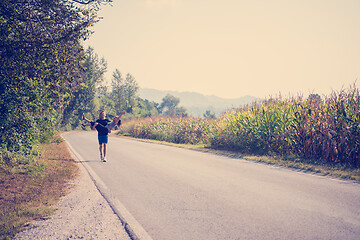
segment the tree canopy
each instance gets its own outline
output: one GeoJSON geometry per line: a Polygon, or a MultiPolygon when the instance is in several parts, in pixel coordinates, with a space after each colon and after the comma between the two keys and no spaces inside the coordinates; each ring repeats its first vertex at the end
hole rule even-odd
{"type": "Polygon", "coordinates": [[[178,107],[179,102],[180,104],[180,99],[170,94],[167,94],[162,100],[162,102],[159,108],[161,112],[162,112],[166,115],[171,116],[180,116],[184,117],[187,116],[186,109],[183,107],[178,107]]]}
{"type": "Polygon", "coordinates": [[[11,150],[20,150],[24,148],[30,148],[33,144],[46,138],[56,121],[56,117],[67,102],[72,92],[79,87],[82,80],[84,71],[81,64],[84,54],[81,42],[90,35],[89,27],[98,21],[96,13],[96,8],[105,1],[37,0],[1,0],[0,5],[0,126],[2,132],[0,139],[0,145],[11,150]]]}

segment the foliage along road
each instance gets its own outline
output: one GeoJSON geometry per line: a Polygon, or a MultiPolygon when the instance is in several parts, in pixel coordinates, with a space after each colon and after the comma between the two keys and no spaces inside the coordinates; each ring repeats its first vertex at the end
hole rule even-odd
{"type": "Polygon", "coordinates": [[[242,160],[168,146],[142,142],[110,136],[108,147],[108,163],[100,162],[99,157],[96,132],[73,132],[63,135],[66,140],[78,154],[91,173],[96,175],[95,181],[101,182],[109,194],[104,194],[113,206],[121,203],[122,209],[118,213],[130,216],[129,224],[136,233],[136,229],[147,238],[160,239],[269,239],[358,239],[360,235],[360,184],[352,182],[334,179],[242,160]]]}

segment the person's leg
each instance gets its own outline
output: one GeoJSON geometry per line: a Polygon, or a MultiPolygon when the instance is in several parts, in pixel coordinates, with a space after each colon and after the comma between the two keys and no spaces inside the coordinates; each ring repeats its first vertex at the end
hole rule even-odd
{"type": "Polygon", "coordinates": [[[103,160],[103,144],[99,144],[100,158],[102,162],[103,160]]]}
{"type": "Polygon", "coordinates": [[[99,135],[98,136],[99,147],[100,157],[101,161],[103,161],[103,155],[104,157],[103,152],[103,146],[104,142],[103,140],[103,136],[99,135]]]}
{"type": "Polygon", "coordinates": [[[103,146],[103,161],[106,161],[107,145],[107,143],[104,143],[103,146]]]}
{"type": "Polygon", "coordinates": [[[108,135],[100,135],[99,137],[98,135],[99,144],[99,148],[101,160],[105,162],[106,160],[107,147],[108,139],[108,135]]]}
{"type": "Polygon", "coordinates": [[[106,156],[107,154],[107,147],[108,139],[108,135],[104,135],[106,136],[102,136],[103,146],[103,161],[106,162],[107,160],[106,156]]]}

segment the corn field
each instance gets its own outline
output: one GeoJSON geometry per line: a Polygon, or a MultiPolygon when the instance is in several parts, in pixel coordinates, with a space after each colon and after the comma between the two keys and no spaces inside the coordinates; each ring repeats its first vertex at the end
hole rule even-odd
{"type": "Polygon", "coordinates": [[[129,134],[134,137],[159,140],[176,143],[189,144],[196,144],[207,143],[209,142],[208,137],[212,132],[213,120],[206,120],[195,118],[171,118],[159,117],[153,118],[150,117],[138,120],[134,123],[130,123],[131,127],[125,131],[129,134]]]}
{"type": "Polygon", "coordinates": [[[154,139],[171,142],[196,144],[201,143],[207,144],[213,148],[218,148],[232,150],[253,154],[275,154],[285,156],[294,156],[306,159],[320,160],[329,163],[348,165],[356,168],[360,167],[360,100],[359,89],[353,87],[339,92],[334,92],[323,100],[309,98],[305,100],[301,97],[286,99],[284,100],[280,97],[271,99],[225,113],[220,119],[214,120],[187,118],[148,118],[137,121],[128,133],[135,137],[154,139]]]}
{"type": "Polygon", "coordinates": [[[211,147],[218,148],[234,149],[249,153],[265,154],[272,153],[283,155],[293,155],[308,159],[317,159],[332,163],[348,164],[354,167],[359,167],[360,161],[360,101],[359,90],[355,88],[351,88],[346,91],[345,90],[338,93],[333,93],[323,101],[310,99],[304,100],[300,97],[287,100],[273,99],[225,114],[219,121],[215,131],[211,140],[211,147]]]}

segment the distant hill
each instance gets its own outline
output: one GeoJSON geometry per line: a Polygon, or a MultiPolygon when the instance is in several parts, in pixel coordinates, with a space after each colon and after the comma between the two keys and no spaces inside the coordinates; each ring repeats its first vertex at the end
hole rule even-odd
{"type": "Polygon", "coordinates": [[[166,91],[147,88],[139,88],[139,98],[145,99],[159,103],[162,103],[162,98],[169,94],[179,98],[180,100],[179,106],[184,106],[189,114],[195,117],[202,117],[206,110],[210,110],[211,112],[216,114],[216,116],[220,116],[224,112],[233,108],[237,108],[255,102],[261,99],[251,96],[246,96],[234,99],[227,99],[218,97],[213,95],[209,96],[194,92],[188,92],[166,91]]]}

